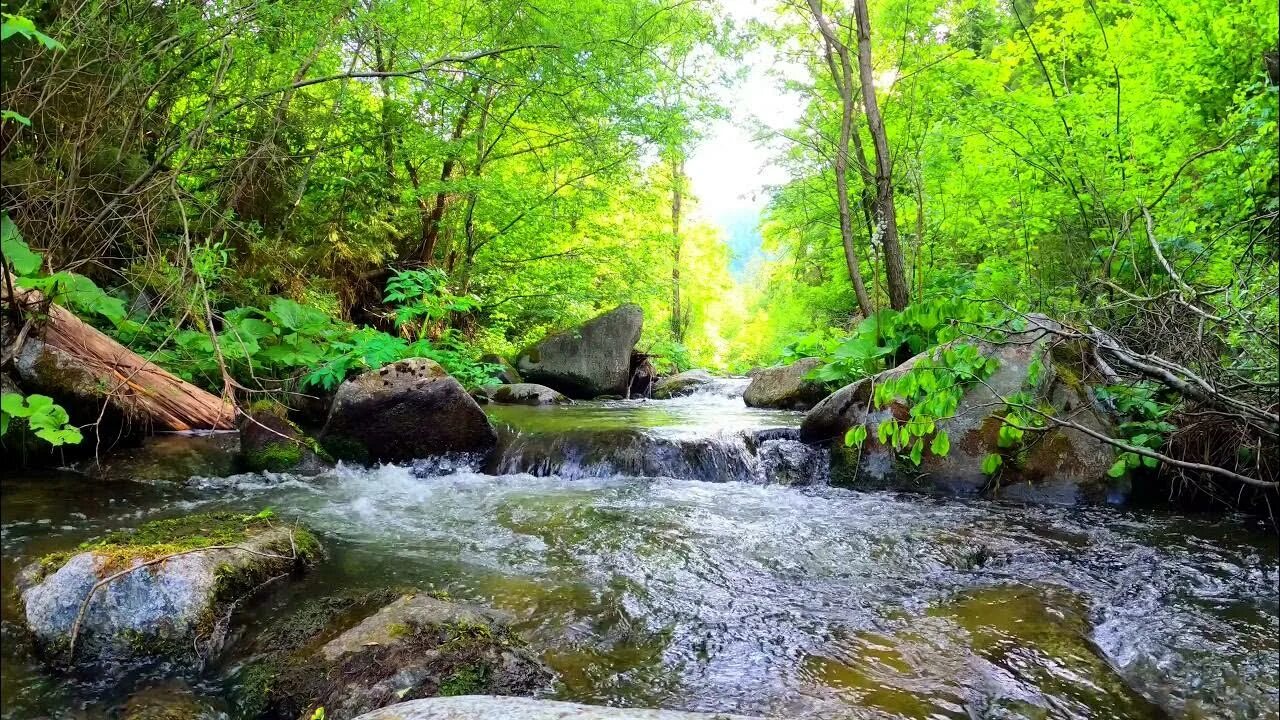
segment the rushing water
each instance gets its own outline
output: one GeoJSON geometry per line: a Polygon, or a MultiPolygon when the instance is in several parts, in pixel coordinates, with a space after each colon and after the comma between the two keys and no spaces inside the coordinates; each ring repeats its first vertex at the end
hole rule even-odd
{"type": "MultiPolygon", "coordinates": [[[[46,675],[13,641],[12,575],[26,561],[113,528],[171,515],[219,509],[272,509],[320,530],[331,556],[315,573],[264,598],[240,620],[247,633],[305,599],[343,588],[417,586],[509,610],[519,618],[519,628],[559,676],[553,696],[594,703],[745,712],[789,717],[1036,718],[1276,717],[1279,554],[1275,536],[1241,518],[1202,519],[1107,509],[1031,508],[770,483],[766,443],[791,441],[760,429],[796,425],[796,414],[749,411],[737,398],[701,396],[664,402],[583,404],[567,408],[492,408],[495,420],[509,426],[497,464],[534,471],[487,474],[465,464],[342,468],[317,478],[245,474],[166,485],[100,483],[64,476],[25,479],[5,486],[2,536],[5,584],[4,717],[117,718],[130,692],[150,687],[194,697],[210,717],[235,715],[228,696],[246,640],[231,648],[224,663],[180,679],[143,676],[126,689],[46,675]],[[626,446],[719,448],[745,441],[747,472],[719,482],[610,472],[631,462],[601,460],[618,451],[616,432],[632,433],[626,446]],[[581,434],[570,447],[589,448],[591,432],[607,437],[601,458],[542,464],[526,459],[548,437],[581,434]]],[[[692,467],[672,460],[676,473],[692,467]]]]}

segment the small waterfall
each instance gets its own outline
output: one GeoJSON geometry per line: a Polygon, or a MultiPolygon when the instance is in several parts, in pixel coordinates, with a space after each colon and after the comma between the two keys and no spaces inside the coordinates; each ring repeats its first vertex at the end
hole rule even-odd
{"type": "Polygon", "coordinates": [[[538,476],[557,476],[569,479],[618,476],[664,477],[712,482],[735,481],[747,483],[801,485],[827,483],[827,453],[799,442],[797,430],[790,428],[715,433],[711,434],[667,433],[634,429],[577,430],[558,433],[524,433],[503,427],[498,446],[485,465],[485,472],[496,475],[526,473],[538,476]]]}

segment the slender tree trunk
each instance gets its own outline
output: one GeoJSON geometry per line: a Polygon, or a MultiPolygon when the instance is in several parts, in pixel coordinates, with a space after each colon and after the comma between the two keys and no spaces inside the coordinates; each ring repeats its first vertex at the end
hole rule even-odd
{"type": "MultiPolygon", "coordinates": [[[[420,244],[418,253],[420,262],[424,264],[431,264],[439,236],[448,194],[444,184],[450,180],[457,162],[457,150],[452,148],[443,163],[440,175],[441,186],[436,195],[429,212],[423,213],[420,244]]],[[[456,145],[462,137],[474,105],[476,96],[479,91],[479,81],[474,81],[453,128],[451,136],[452,145],[456,145]]]]}
{"type": "Polygon", "coordinates": [[[876,207],[876,223],[884,253],[887,288],[891,307],[897,310],[905,308],[910,303],[910,289],[905,278],[904,263],[898,235],[892,178],[892,164],[884,124],[879,109],[874,86],[869,14],[866,0],[855,0],[854,7],[857,27],[858,67],[865,114],[875,153],[876,207]]]}
{"type": "Polygon", "coordinates": [[[846,264],[859,306],[864,316],[869,317],[876,311],[867,291],[860,269],[858,253],[854,242],[848,187],[847,171],[854,110],[852,91],[851,65],[848,58],[848,49],[839,39],[822,12],[820,0],[808,0],[809,7],[823,35],[828,66],[841,97],[842,115],[837,149],[834,165],[836,177],[839,223],[846,264]],[[840,57],[842,66],[838,69],[831,55],[833,49],[840,57]]]}
{"type": "Polygon", "coordinates": [[[681,304],[680,269],[682,242],[680,233],[684,170],[684,161],[673,157],[672,162],[671,230],[672,234],[672,287],[671,328],[673,339],[677,342],[683,342],[683,328],[681,304]]]}

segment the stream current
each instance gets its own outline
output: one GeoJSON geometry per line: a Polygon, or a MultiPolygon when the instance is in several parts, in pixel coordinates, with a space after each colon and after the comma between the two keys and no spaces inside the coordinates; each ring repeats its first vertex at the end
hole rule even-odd
{"type": "Polygon", "coordinates": [[[510,611],[530,644],[559,676],[548,697],[600,704],[732,712],[802,718],[1277,718],[1280,551],[1275,535],[1251,520],[1100,508],[1029,507],[844,490],[825,485],[821,454],[793,440],[799,414],[745,408],[739,384],[726,383],[708,392],[668,401],[620,401],[547,408],[488,407],[503,435],[502,447],[487,463],[459,458],[407,466],[341,467],[315,478],[255,473],[169,483],[96,482],[68,474],[11,478],[4,485],[0,535],[3,551],[3,718],[122,718],[132,697],[160,693],[194,700],[207,718],[237,718],[236,685],[255,630],[310,598],[352,589],[410,585],[510,611]],[[329,558],[309,575],[263,595],[237,617],[241,632],[218,661],[203,669],[145,668],[120,683],[44,671],[19,642],[13,577],[25,563],[114,529],[174,515],[228,509],[255,512],[266,507],[318,530],[329,558]]]}

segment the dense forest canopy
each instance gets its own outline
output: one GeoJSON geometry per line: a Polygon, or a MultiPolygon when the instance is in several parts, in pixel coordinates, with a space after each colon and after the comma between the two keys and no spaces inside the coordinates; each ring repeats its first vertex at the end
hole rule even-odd
{"type": "Polygon", "coordinates": [[[745,15],[730,3],[660,0],[205,2],[82,1],[6,5],[1,140],[6,255],[17,275],[181,376],[244,402],[260,391],[333,386],[355,370],[414,355],[434,356],[469,386],[487,379],[486,353],[507,357],[546,334],[628,301],[645,309],[644,349],[664,371],[702,366],[728,372],[812,355],[828,361],[821,378],[835,385],[893,365],[895,346],[939,343],[936,324],[1040,311],[1128,353],[1165,389],[1134,388],[1156,407],[1140,443],[1168,450],[1174,409],[1239,416],[1241,424],[1207,430],[1177,452],[1273,478],[1261,451],[1274,440],[1277,369],[1277,10],[1270,0],[1175,2],[1099,0],[812,0],[757,4],[745,15]],[[748,49],[767,46],[792,67],[777,98],[804,104],[794,127],[754,126],[786,173],[761,218],[762,253],[736,277],[723,230],[700,213],[685,162],[731,110],[735,78],[748,49]],[[1230,458],[1206,450],[1225,431],[1230,458]]]}

